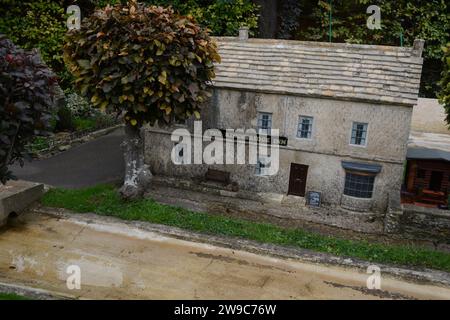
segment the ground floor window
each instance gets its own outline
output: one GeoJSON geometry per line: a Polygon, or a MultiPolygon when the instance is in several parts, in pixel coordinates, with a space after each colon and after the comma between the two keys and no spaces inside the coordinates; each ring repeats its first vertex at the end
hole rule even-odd
{"type": "Polygon", "coordinates": [[[361,198],[372,198],[375,176],[370,174],[362,173],[350,172],[346,172],[345,183],[344,194],[349,196],[361,198]]]}
{"type": "Polygon", "coordinates": [[[256,170],[256,175],[263,176],[269,175],[268,174],[270,167],[270,158],[268,157],[262,156],[258,156],[256,170]]]}

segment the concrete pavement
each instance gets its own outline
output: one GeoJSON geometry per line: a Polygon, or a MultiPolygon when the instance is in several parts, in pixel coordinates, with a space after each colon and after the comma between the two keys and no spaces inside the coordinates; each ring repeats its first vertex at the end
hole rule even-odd
{"type": "Polygon", "coordinates": [[[25,163],[24,168],[17,165],[11,167],[12,171],[19,179],[48,184],[54,186],[68,188],[78,188],[90,186],[103,183],[111,183],[123,181],[124,169],[124,163],[122,150],[120,146],[123,140],[123,129],[120,128],[107,135],[72,148],[66,151],[49,158],[25,163]]]}
{"type": "Polygon", "coordinates": [[[37,213],[27,213],[18,221],[0,232],[0,283],[12,283],[47,290],[74,297],[92,299],[382,299],[406,299],[410,298],[425,299],[450,299],[450,288],[434,285],[413,283],[386,275],[382,275],[381,290],[368,290],[366,286],[367,274],[354,269],[304,262],[298,260],[277,258],[201,243],[177,239],[161,234],[131,227],[127,224],[99,219],[86,220],[51,216],[37,213]],[[79,266],[81,273],[81,289],[69,290],[66,284],[69,276],[67,272],[69,266],[79,266]]]}

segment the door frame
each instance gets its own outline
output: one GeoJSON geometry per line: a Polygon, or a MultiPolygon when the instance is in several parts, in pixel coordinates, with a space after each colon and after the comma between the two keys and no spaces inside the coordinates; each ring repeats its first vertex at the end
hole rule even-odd
{"type": "Polygon", "coordinates": [[[292,195],[296,196],[305,197],[306,195],[306,185],[308,174],[309,166],[307,165],[295,163],[291,163],[289,175],[288,195],[292,195]],[[291,180],[293,177],[293,167],[295,167],[296,166],[301,167],[305,169],[304,182],[303,190],[299,190],[299,192],[298,192],[292,188],[293,184],[292,182],[291,184],[291,180]]]}

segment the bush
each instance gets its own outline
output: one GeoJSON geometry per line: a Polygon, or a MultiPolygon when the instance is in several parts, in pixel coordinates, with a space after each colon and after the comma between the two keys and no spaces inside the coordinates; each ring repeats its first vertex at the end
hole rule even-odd
{"type": "Polygon", "coordinates": [[[66,96],[67,98],[67,107],[71,112],[72,115],[76,118],[85,118],[90,117],[94,115],[94,110],[89,103],[85,98],[75,93],[71,93],[66,96]]]}
{"type": "Polygon", "coordinates": [[[219,0],[217,1],[206,1],[209,3],[205,5],[199,4],[190,7],[187,13],[193,15],[200,24],[211,29],[212,34],[216,36],[237,36],[240,27],[244,25],[250,28],[250,35],[255,35],[258,25],[258,7],[249,0],[219,0]]]}
{"type": "Polygon", "coordinates": [[[65,13],[65,8],[62,1],[32,0],[34,1],[7,0],[0,0],[0,5],[2,9],[2,14],[0,17],[0,33],[4,34],[18,45],[27,50],[38,48],[42,58],[49,67],[60,77],[63,88],[70,88],[71,78],[65,67],[63,59],[63,42],[64,36],[67,31],[65,13]]]}
{"type": "Polygon", "coordinates": [[[73,116],[71,110],[66,106],[61,106],[57,112],[57,118],[55,130],[60,132],[61,131],[72,131],[76,128],[75,127],[73,116]]]}
{"type": "Polygon", "coordinates": [[[7,167],[18,160],[23,165],[23,158],[26,154],[25,145],[33,140],[36,135],[47,135],[51,129],[51,122],[56,86],[56,77],[42,61],[37,52],[27,52],[17,47],[5,36],[0,34],[0,153],[0,181],[4,183],[13,177],[7,167]]]}
{"type": "Polygon", "coordinates": [[[67,107],[70,111],[73,118],[73,122],[74,126],[77,131],[93,130],[103,128],[114,125],[116,121],[113,116],[106,114],[106,113],[92,107],[90,103],[83,97],[75,93],[67,94],[67,107]]]}
{"type": "Polygon", "coordinates": [[[213,62],[220,60],[215,44],[206,31],[198,26],[192,18],[180,16],[172,10],[160,7],[139,5],[132,14],[132,7],[118,5],[97,11],[88,18],[84,19],[80,30],[73,30],[68,33],[65,48],[65,61],[76,78],[75,85],[79,92],[89,100],[93,107],[119,113],[125,112],[126,122],[134,126],[139,126],[146,122],[152,123],[156,120],[163,119],[167,121],[183,119],[199,112],[199,106],[209,95],[208,82],[214,77],[213,62]]]}
{"type": "Polygon", "coordinates": [[[143,5],[131,0],[129,5],[118,5],[97,10],[93,15],[84,19],[80,30],[71,30],[67,35],[64,54],[65,60],[76,79],[75,84],[81,95],[87,97],[95,108],[124,115],[126,136],[123,144],[126,167],[124,185],[121,191],[124,198],[130,199],[142,196],[151,179],[151,174],[148,167],[144,162],[143,141],[140,130],[141,126],[146,123],[153,124],[157,121],[168,123],[181,121],[194,115],[199,119],[201,108],[210,94],[210,84],[215,75],[214,70],[214,62],[220,62],[216,44],[210,37],[208,31],[197,24],[192,17],[178,15],[170,8],[143,5]]]}
{"type": "MultiPolygon", "coordinates": [[[[250,0],[142,0],[149,5],[165,6],[163,7],[171,6],[174,10],[183,15],[192,15],[199,24],[210,29],[212,34],[216,36],[237,36],[240,25],[245,25],[250,28],[251,34],[255,35],[258,25],[258,14],[259,8],[250,0]]],[[[82,9],[83,12],[87,11],[88,13],[92,12],[92,4],[100,8],[110,4],[126,3],[126,1],[114,0],[85,0],[82,5],[87,9],[82,9]]]]}

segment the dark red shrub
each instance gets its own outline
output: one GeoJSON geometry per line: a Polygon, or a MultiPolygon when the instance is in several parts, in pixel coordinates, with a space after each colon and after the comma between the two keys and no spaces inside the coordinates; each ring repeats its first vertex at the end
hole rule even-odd
{"type": "Polygon", "coordinates": [[[5,36],[0,34],[0,181],[4,183],[13,177],[7,167],[18,160],[23,166],[23,159],[26,155],[25,146],[36,135],[43,135],[48,134],[54,101],[54,91],[56,83],[56,78],[52,71],[43,63],[38,53],[34,51],[27,52],[17,47],[5,36]]]}

